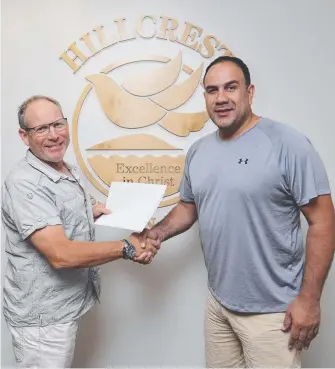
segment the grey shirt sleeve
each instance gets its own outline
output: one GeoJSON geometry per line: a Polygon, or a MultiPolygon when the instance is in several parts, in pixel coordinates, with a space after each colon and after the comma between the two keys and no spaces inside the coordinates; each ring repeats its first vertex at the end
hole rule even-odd
{"type": "Polygon", "coordinates": [[[180,197],[182,201],[187,202],[193,202],[196,200],[192,191],[192,187],[189,172],[190,168],[190,164],[191,158],[193,154],[194,149],[195,148],[191,147],[188,152],[186,156],[185,165],[183,176],[179,187],[180,197]]]}
{"type": "Polygon", "coordinates": [[[42,188],[28,181],[21,181],[21,182],[14,184],[9,188],[7,190],[4,199],[5,203],[3,205],[3,216],[11,219],[23,240],[30,236],[35,231],[43,228],[49,225],[53,225],[62,224],[59,211],[55,203],[48,193],[42,188]]]}
{"type": "Polygon", "coordinates": [[[299,137],[294,137],[287,146],[284,158],[285,177],[289,190],[298,206],[302,206],[307,204],[314,198],[318,197],[319,195],[330,194],[331,192],[327,175],[323,162],[309,140],[304,135],[299,137]]]}

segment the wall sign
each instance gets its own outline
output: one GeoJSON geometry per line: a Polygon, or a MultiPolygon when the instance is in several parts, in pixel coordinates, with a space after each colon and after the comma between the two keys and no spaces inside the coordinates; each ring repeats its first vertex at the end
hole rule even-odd
{"type": "Polygon", "coordinates": [[[108,26],[99,26],[82,36],[78,41],[72,43],[59,57],[75,75],[84,78],[85,85],[76,104],[72,121],[72,142],[79,165],[88,179],[98,190],[107,196],[109,186],[112,181],[120,181],[163,184],[168,185],[160,207],[172,205],[179,201],[178,190],[184,167],[185,155],[190,144],[198,138],[191,134],[202,130],[209,118],[204,106],[196,111],[190,102],[203,94],[202,77],[204,70],[204,60],[221,55],[233,55],[231,51],[213,35],[206,35],[201,27],[188,22],[181,23],[176,19],[164,16],[159,17],[148,15],[140,16],[136,23],[132,24],[124,18],[117,19],[108,26]],[[83,67],[95,58],[102,58],[102,51],[113,48],[112,61],[109,53],[104,67],[93,73],[83,72],[83,67]],[[100,110],[102,119],[92,115],[95,108],[100,110]],[[190,51],[196,54],[196,58],[190,58],[190,51]],[[166,43],[173,44],[171,48],[165,47],[166,43]],[[188,59],[193,59],[193,65],[188,64],[188,59]]]}

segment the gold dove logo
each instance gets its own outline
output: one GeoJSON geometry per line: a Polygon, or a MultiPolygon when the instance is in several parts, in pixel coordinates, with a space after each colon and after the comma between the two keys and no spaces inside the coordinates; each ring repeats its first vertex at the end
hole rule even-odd
{"type": "Polygon", "coordinates": [[[139,75],[133,75],[126,78],[120,87],[111,77],[103,73],[90,75],[85,78],[91,82],[99,99],[102,108],[108,119],[115,124],[123,128],[142,128],[159,122],[159,125],[171,133],[180,136],[187,136],[190,132],[199,131],[208,119],[207,111],[203,111],[198,113],[180,113],[171,111],[181,106],[188,101],[195,91],[199,83],[203,69],[203,63],[192,73],[188,79],[179,84],[174,84],[179,76],[182,64],[182,56],[180,51],[177,56],[162,67],[153,71],[139,75]]]}
{"type": "Polygon", "coordinates": [[[167,188],[160,207],[172,205],[179,201],[178,190],[184,169],[185,155],[182,148],[176,146],[157,136],[161,132],[176,138],[188,137],[191,132],[200,131],[208,120],[208,115],[205,110],[196,112],[182,112],[177,110],[188,102],[199,86],[204,66],[203,62],[194,69],[182,63],[182,54],[180,50],[173,58],[161,56],[134,57],[111,64],[96,74],[90,74],[85,77],[89,84],[85,88],[77,104],[73,121],[73,143],[79,164],[90,181],[98,190],[107,195],[109,185],[113,181],[165,184],[167,188]],[[109,123],[119,130],[119,136],[104,140],[86,147],[87,156],[86,163],[79,147],[78,134],[78,126],[80,113],[90,92],[92,93],[109,123]],[[120,83],[114,77],[113,73],[125,67],[140,63],[141,62],[160,63],[157,67],[135,73],[127,73],[120,83]],[[158,127],[154,134],[142,131],[151,127],[158,127]],[[182,71],[186,74],[186,78],[181,78],[182,71]],[[92,169],[93,173],[89,172],[88,167],[92,169]]]}

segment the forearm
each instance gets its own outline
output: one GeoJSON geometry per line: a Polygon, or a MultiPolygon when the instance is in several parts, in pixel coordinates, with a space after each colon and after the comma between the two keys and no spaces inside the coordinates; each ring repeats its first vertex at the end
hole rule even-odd
{"type": "Polygon", "coordinates": [[[46,257],[51,266],[57,269],[66,268],[83,268],[102,264],[122,258],[123,254],[123,241],[105,242],[73,241],[68,239],[65,234],[62,226],[50,226],[45,229],[39,230],[32,234],[30,240],[37,250],[46,257]]]}
{"type": "Polygon", "coordinates": [[[320,301],[322,290],[333,259],[335,244],[335,230],[334,221],[333,219],[327,223],[329,224],[315,224],[310,226],[307,234],[306,257],[303,283],[300,293],[301,296],[320,301]]]}
{"type": "Polygon", "coordinates": [[[56,253],[55,268],[82,268],[100,265],[112,261],[122,258],[123,254],[123,241],[107,242],[93,242],[69,241],[56,253]]]}
{"type": "Polygon", "coordinates": [[[160,240],[162,242],[168,239],[184,232],[190,228],[197,220],[197,213],[196,209],[195,204],[191,203],[187,203],[180,201],[176,207],[161,221],[152,228],[158,233],[158,237],[160,240]]]}

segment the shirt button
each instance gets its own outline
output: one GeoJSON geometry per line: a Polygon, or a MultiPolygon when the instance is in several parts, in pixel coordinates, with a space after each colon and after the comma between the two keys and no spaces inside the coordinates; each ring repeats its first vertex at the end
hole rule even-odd
{"type": "Polygon", "coordinates": [[[38,222],[41,222],[43,220],[40,218],[38,218],[38,222]]]}
{"type": "Polygon", "coordinates": [[[30,200],[31,199],[33,198],[33,194],[32,193],[28,193],[27,196],[30,200]]]}

